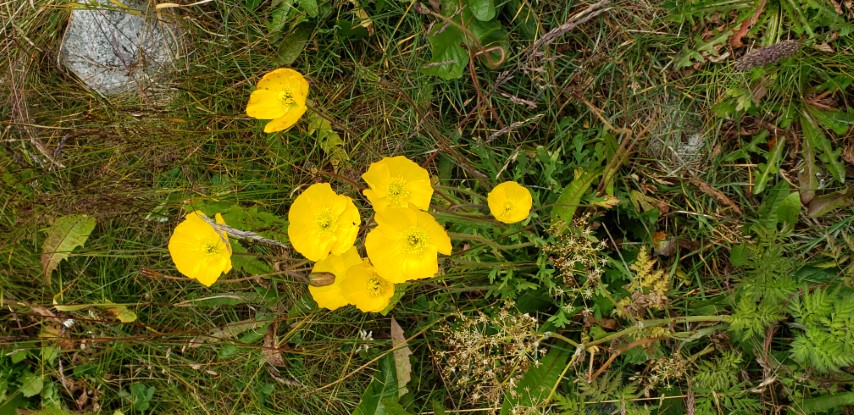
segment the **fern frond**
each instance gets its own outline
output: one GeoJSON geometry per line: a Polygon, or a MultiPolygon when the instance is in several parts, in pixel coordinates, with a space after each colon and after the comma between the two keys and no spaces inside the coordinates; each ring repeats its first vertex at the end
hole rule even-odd
{"type": "Polygon", "coordinates": [[[831,292],[824,288],[819,288],[790,304],[790,311],[795,318],[794,327],[804,331],[797,335],[791,345],[792,358],[803,365],[813,368],[820,373],[838,372],[854,364],[854,314],[854,298],[849,291],[843,294],[838,289],[831,292]]]}
{"type": "Polygon", "coordinates": [[[730,324],[729,330],[741,340],[746,340],[752,337],[762,337],[768,327],[775,324],[783,318],[783,314],[778,308],[763,301],[758,303],[747,297],[741,297],[733,314],[730,324]]]}

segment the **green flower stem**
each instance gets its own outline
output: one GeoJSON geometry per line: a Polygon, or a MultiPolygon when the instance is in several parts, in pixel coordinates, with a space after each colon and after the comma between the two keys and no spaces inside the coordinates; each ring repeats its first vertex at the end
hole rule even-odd
{"type": "MultiPolygon", "coordinates": [[[[441,218],[448,222],[453,222],[473,226],[473,222],[477,222],[477,226],[483,227],[483,224],[493,226],[497,222],[490,217],[485,216],[479,213],[474,213],[470,214],[466,212],[447,209],[435,205],[431,207],[434,217],[441,218]]],[[[460,207],[464,205],[456,205],[460,207]]]]}
{"type": "Polygon", "coordinates": [[[537,267],[536,262],[517,262],[511,261],[489,262],[476,261],[463,259],[454,259],[453,262],[455,266],[465,267],[464,269],[486,268],[491,269],[517,269],[521,267],[537,267]]]}
{"type": "Polygon", "coordinates": [[[444,186],[435,186],[434,189],[437,193],[448,193],[446,194],[455,193],[461,193],[465,194],[469,196],[473,199],[484,199],[486,195],[480,194],[465,188],[461,188],[444,186]]]}
{"type": "Polygon", "coordinates": [[[510,250],[536,246],[536,244],[532,242],[521,243],[508,245],[501,245],[479,235],[466,234],[449,232],[449,236],[453,239],[460,240],[466,240],[479,242],[487,245],[497,250],[510,250]]]}

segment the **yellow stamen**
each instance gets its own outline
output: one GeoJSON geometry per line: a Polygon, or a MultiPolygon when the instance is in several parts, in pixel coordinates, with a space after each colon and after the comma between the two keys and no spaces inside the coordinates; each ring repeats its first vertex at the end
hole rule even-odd
{"type": "Polygon", "coordinates": [[[410,193],[406,186],[406,182],[403,178],[400,177],[392,179],[387,190],[387,197],[393,204],[400,205],[408,200],[410,193]]]}
{"type": "Polygon", "coordinates": [[[407,253],[418,254],[422,253],[427,244],[428,236],[421,228],[412,228],[404,234],[404,248],[407,253]]]}

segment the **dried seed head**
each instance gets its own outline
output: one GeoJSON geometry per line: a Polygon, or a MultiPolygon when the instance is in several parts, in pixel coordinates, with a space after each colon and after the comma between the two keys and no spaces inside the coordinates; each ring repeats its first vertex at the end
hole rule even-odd
{"type": "Polygon", "coordinates": [[[793,55],[799,51],[800,47],[800,42],[796,40],[789,40],[771,46],[754,50],[749,52],[736,62],[735,68],[740,71],[745,71],[759,66],[763,66],[776,63],[785,58],[793,55]]]}

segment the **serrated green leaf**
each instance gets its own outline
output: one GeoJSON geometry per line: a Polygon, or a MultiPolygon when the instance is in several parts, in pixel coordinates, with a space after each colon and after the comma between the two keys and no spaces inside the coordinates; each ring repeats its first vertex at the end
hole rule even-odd
{"type": "Polygon", "coordinates": [[[277,61],[279,65],[285,66],[289,66],[293,64],[304,50],[312,31],[307,25],[299,25],[281,40],[279,46],[277,53],[278,58],[277,61]]]}
{"type": "Polygon", "coordinates": [[[500,413],[503,415],[510,414],[512,409],[518,406],[530,408],[545,404],[545,400],[560,381],[568,360],[572,354],[571,350],[555,346],[544,356],[540,359],[537,365],[532,364],[519,382],[516,388],[516,395],[508,394],[503,402],[500,413]]]}
{"type": "Polygon", "coordinates": [[[386,405],[383,401],[397,402],[398,394],[398,387],[397,383],[393,357],[391,352],[379,360],[379,369],[363,394],[358,405],[354,410],[353,415],[386,415],[386,405]]]}
{"type": "Polygon", "coordinates": [[[753,189],[753,194],[759,194],[764,191],[768,182],[772,176],[778,173],[780,164],[782,159],[782,155],[785,144],[785,137],[780,137],[777,141],[765,164],[759,164],[760,172],[755,181],[753,189]]]}
{"type": "Polygon", "coordinates": [[[406,387],[411,379],[411,363],[409,358],[412,353],[407,344],[403,330],[393,316],[391,319],[390,333],[394,350],[393,354],[398,385],[398,397],[402,396],[408,392],[406,387]]]}
{"type": "Polygon", "coordinates": [[[344,141],[337,132],[334,131],[330,122],[326,119],[314,113],[309,113],[309,119],[308,134],[313,135],[320,147],[327,156],[335,168],[342,162],[348,161],[349,157],[344,150],[344,141]]]}
{"type": "Polygon", "coordinates": [[[21,394],[26,397],[31,397],[39,394],[42,390],[44,385],[42,377],[35,374],[29,371],[25,371],[18,379],[21,384],[20,389],[21,394]]]}
{"type": "Polygon", "coordinates": [[[471,11],[475,18],[481,21],[487,21],[491,20],[495,17],[496,13],[495,5],[493,0],[468,0],[468,4],[471,11]]]}
{"type": "Polygon", "coordinates": [[[130,386],[132,406],[136,410],[141,412],[149,409],[151,400],[156,390],[153,386],[149,387],[141,383],[135,383],[130,386]]]}
{"type": "Polygon", "coordinates": [[[838,135],[843,135],[847,133],[850,128],[854,125],[854,109],[850,109],[847,111],[836,110],[832,111],[823,111],[813,107],[808,107],[809,112],[816,120],[818,124],[831,130],[838,135]]]}
{"type": "Polygon", "coordinates": [[[561,221],[567,224],[571,222],[574,215],[582,198],[590,188],[593,182],[600,174],[588,172],[578,169],[575,173],[575,179],[565,187],[555,203],[551,213],[552,222],[561,221]]]}
{"type": "Polygon", "coordinates": [[[777,225],[780,221],[778,207],[784,199],[785,199],[792,193],[787,182],[780,181],[766,193],[766,198],[764,199],[757,212],[758,220],[758,224],[767,231],[777,232],[777,225]]]}
{"type": "Polygon", "coordinates": [[[94,229],[96,223],[95,219],[86,215],[67,215],[56,220],[47,231],[47,236],[42,249],[41,261],[43,266],[45,280],[49,283],[51,274],[58,266],[61,261],[68,258],[74,249],[83,245],[86,241],[94,229]]]}
{"type": "Polygon", "coordinates": [[[828,165],[827,167],[835,179],[841,183],[844,183],[845,177],[845,168],[840,159],[842,148],[834,150],[833,145],[820,128],[812,117],[807,111],[803,111],[800,118],[802,132],[805,140],[809,140],[816,151],[820,159],[828,165]]]}

